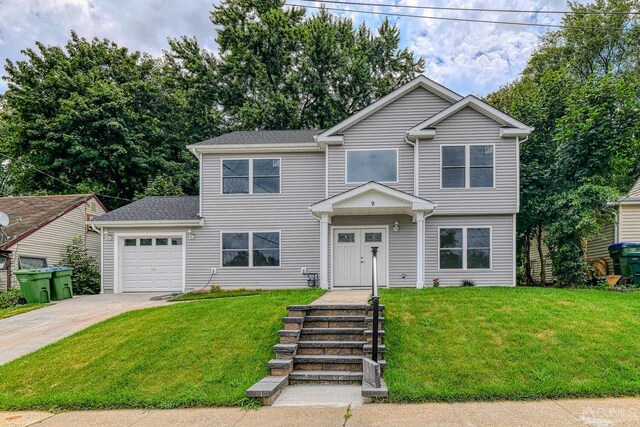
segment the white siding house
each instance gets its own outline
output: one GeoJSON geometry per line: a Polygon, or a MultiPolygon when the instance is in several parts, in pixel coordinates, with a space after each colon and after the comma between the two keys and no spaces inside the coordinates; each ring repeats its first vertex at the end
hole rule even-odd
{"type": "Polygon", "coordinates": [[[187,147],[200,161],[200,196],[181,198],[146,198],[96,219],[95,224],[103,230],[104,292],[130,292],[150,289],[184,291],[215,284],[224,287],[285,288],[306,287],[309,275],[318,277],[320,286],[327,289],[362,288],[370,286],[371,247],[378,247],[380,285],[391,287],[425,287],[438,279],[441,285],[456,286],[469,279],[483,286],[515,284],[515,219],[519,206],[519,143],[532,129],[472,96],[462,97],[422,75],[327,130],[245,131],[233,132],[187,147]],[[172,264],[179,253],[165,246],[166,237],[183,237],[183,259],[172,264]]]}

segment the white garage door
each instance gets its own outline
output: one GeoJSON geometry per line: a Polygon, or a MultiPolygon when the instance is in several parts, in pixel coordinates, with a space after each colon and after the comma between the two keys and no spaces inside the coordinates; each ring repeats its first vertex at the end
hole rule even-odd
{"type": "Polygon", "coordinates": [[[182,291],[183,271],[183,244],[182,237],[132,237],[123,238],[122,267],[123,292],[182,291]]]}

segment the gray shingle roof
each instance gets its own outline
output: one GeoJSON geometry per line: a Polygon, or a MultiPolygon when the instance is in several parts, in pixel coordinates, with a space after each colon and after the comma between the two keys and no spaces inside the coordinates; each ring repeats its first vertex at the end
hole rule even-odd
{"type": "Polygon", "coordinates": [[[154,196],[144,198],[107,213],[95,219],[96,222],[107,221],[138,221],[161,220],[189,220],[198,219],[199,207],[199,196],[154,196]]]}
{"type": "Polygon", "coordinates": [[[640,198],[640,179],[639,177],[629,192],[627,197],[632,198],[640,198]]]}
{"type": "Polygon", "coordinates": [[[314,129],[316,130],[271,130],[249,131],[236,131],[203,141],[194,145],[217,145],[240,144],[260,144],[291,143],[303,143],[314,142],[314,136],[323,132],[323,130],[314,129]]]}

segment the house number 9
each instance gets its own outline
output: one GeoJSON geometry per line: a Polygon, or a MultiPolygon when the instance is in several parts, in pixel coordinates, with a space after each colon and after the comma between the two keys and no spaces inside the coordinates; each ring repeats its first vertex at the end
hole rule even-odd
{"type": "Polygon", "coordinates": [[[375,201],[371,201],[371,206],[375,206],[375,201]]]}

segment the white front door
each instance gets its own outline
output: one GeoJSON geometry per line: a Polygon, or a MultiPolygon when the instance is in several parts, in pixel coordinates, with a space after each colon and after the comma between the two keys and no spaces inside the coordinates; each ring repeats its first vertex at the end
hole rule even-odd
{"type": "Polygon", "coordinates": [[[386,286],[386,261],[387,257],[386,250],[386,228],[374,227],[365,228],[333,228],[333,287],[370,287],[372,283],[372,247],[378,247],[377,263],[378,267],[378,286],[386,286]]]}

